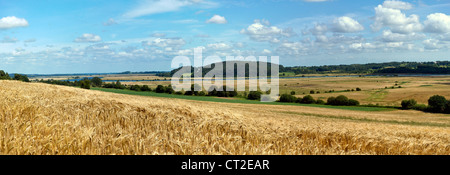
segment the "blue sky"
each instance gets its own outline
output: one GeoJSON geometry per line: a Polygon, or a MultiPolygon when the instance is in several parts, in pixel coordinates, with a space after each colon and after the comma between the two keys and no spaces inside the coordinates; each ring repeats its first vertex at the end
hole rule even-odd
{"type": "Polygon", "coordinates": [[[0,66],[0,70],[21,73],[91,73],[129,71],[170,70],[172,58],[181,55],[192,57],[194,48],[202,48],[204,57],[218,55],[223,59],[227,56],[279,56],[281,65],[289,66],[302,66],[397,61],[427,61],[450,60],[450,2],[442,0],[382,1],[374,0],[366,1],[344,0],[251,0],[247,1],[223,0],[90,0],[0,0],[0,66]]]}

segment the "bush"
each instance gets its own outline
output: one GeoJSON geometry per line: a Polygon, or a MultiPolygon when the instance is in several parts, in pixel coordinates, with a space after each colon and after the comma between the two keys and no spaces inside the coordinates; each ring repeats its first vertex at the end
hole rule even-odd
{"type": "Polygon", "coordinates": [[[404,100],[401,102],[402,108],[403,109],[413,109],[414,106],[417,105],[417,101],[413,99],[409,99],[411,100],[404,100]]]}
{"type": "Polygon", "coordinates": [[[352,99],[349,99],[347,105],[350,106],[359,106],[360,104],[360,102],[356,100],[352,99]]]}
{"type": "Polygon", "coordinates": [[[437,95],[430,97],[430,100],[429,98],[428,102],[431,112],[444,112],[447,104],[447,101],[445,97],[437,95]]]}
{"type": "Polygon", "coordinates": [[[427,105],[423,104],[417,104],[413,106],[412,109],[422,111],[427,111],[428,107],[427,105]]]}
{"type": "Polygon", "coordinates": [[[315,92],[316,91],[312,90],[311,89],[310,94],[315,94],[315,92]]]}
{"type": "Polygon", "coordinates": [[[287,94],[282,94],[279,100],[281,102],[285,102],[292,103],[296,101],[297,99],[295,96],[287,94]]]}
{"type": "Polygon", "coordinates": [[[361,88],[357,87],[359,88],[356,88],[356,91],[362,91],[361,88]]]}
{"type": "Polygon", "coordinates": [[[295,91],[290,91],[292,92],[289,94],[294,95],[297,93],[295,91]]]}
{"type": "Polygon", "coordinates": [[[206,93],[204,91],[200,91],[198,94],[198,96],[206,96],[206,93]]]}
{"type": "Polygon", "coordinates": [[[161,85],[158,85],[155,91],[157,93],[164,93],[165,91],[165,87],[161,85]]]}
{"type": "Polygon", "coordinates": [[[183,93],[184,92],[178,91],[174,93],[177,95],[183,95],[183,93]]]}
{"type": "Polygon", "coordinates": [[[175,92],[171,85],[167,85],[169,86],[165,87],[164,92],[170,94],[176,93],[175,92]]]}
{"type": "Polygon", "coordinates": [[[325,103],[326,102],[322,100],[318,100],[317,99],[316,104],[324,105],[325,103]]]}
{"type": "Polygon", "coordinates": [[[118,79],[114,87],[116,89],[125,89],[125,86],[121,84],[119,80],[118,79]]]}
{"type": "Polygon", "coordinates": [[[148,85],[144,85],[141,87],[141,91],[151,91],[151,87],[150,89],[148,85]]]}
{"type": "Polygon", "coordinates": [[[141,89],[142,88],[138,85],[132,85],[130,88],[130,90],[136,91],[140,91],[141,89]]]}
{"type": "Polygon", "coordinates": [[[304,97],[303,98],[301,102],[301,103],[306,104],[312,104],[316,103],[316,102],[312,96],[310,95],[308,95],[304,97]]]}
{"type": "Polygon", "coordinates": [[[302,98],[297,98],[295,102],[296,103],[302,103],[300,102],[304,99],[302,98]]]}
{"type": "Polygon", "coordinates": [[[341,95],[337,97],[336,97],[335,101],[335,105],[346,105],[348,104],[348,100],[350,100],[346,97],[347,96],[341,95]]]}
{"type": "Polygon", "coordinates": [[[353,99],[349,99],[345,96],[343,95],[341,95],[337,97],[329,97],[327,101],[328,106],[329,105],[344,106],[356,106],[360,105],[359,101],[353,99]]]}
{"type": "Polygon", "coordinates": [[[247,99],[252,100],[260,100],[261,98],[262,92],[258,91],[250,91],[250,93],[248,95],[247,99]]]}
{"type": "Polygon", "coordinates": [[[330,97],[327,99],[327,103],[325,104],[330,105],[335,105],[336,104],[335,100],[336,102],[336,97],[330,97]]]}

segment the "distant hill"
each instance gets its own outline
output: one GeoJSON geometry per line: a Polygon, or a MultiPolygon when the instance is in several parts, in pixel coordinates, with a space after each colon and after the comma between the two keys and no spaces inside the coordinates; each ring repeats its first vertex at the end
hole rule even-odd
{"type": "MultiPolygon", "coordinates": [[[[438,61],[436,62],[398,62],[376,63],[362,64],[340,65],[309,66],[283,67],[285,66],[280,65],[279,69],[280,73],[287,72],[292,72],[297,75],[306,74],[323,74],[338,73],[361,74],[427,74],[450,74],[450,61],[438,61]]],[[[169,77],[173,76],[173,74],[181,69],[181,67],[170,72],[155,74],[158,76],[169,77]]],[[[211,68],[203,68],[202,75],[204,75],[215,67],[213,63],[211,68]]],[[[268,66],[269,77],[270,73],[271,63],[266,63],[268,66]]],[[[192,72],[198,71],[198,68],[190,67],[192,72]]],[[[246,78],[248,75],[248,67],[247,65],[246,74],[246,78]]],[[[225,66],[223,75],[225,76],[226,66],[225,66]]],[[[258,67],[262,63],[258,62],[258,67]]],[[[233,62],[238,63],[238,60],[233,62]]],[[[226,62],[221,62],[225,65],[226,62]]],[[[236,73],[236,66],[234,70],[236,73]]]]}
{"type": "Polygon", "coordinates": [[[314,74],[337,73],[343,73],[366,74],[450,74],[450,61],[439,61],[435,62],[399,62],[377,63],[362,64],[342,65],[313,66],[306,67],[306,66],[280,68],[280,72],[293,72],[296,74],[314,74]]]}
{"type": "MultiPolygon", "coordinates": [[[[237,74],[238,65],[246,64],[245,65],[245,77],[249,77],[249,63],[256,63],[254,62],[238,61],[234,61],[230,62],[235,66],[233,68],[229,67],[226,66],[227,62],[225,60],[223,63],[222,61],[223,69],[223,77],[226,77],[226,72],[231,69],[233,69],[234,75],[235,77],[239,76],[237,74]]],[[[256,62],[257,66],[257,74],[259,77],[259,68],[261,64],[266,64],[267,66],[267,76],[271,76],[271,71],[272,63],[264,62],[258,62],[260,61],[256,62]]],[[[207,66],[202,67],[202,76],[204,76],[209,72],[214,69],[217,63],[214,63],[207,66]]],[[[155,74],[158,76],[171,77],[177,72],[183,68],[181,67],[166,73],[155,74]]],[[[191,73],[198,72],[200,71],[200,68],[198,68],[191,66],[187,66],[191,69],[191,73]]],[[[281,69],[284,66],[279,65],[281,69]]],[[[193,78],[194,74],[192,74],[193,78]]]]}

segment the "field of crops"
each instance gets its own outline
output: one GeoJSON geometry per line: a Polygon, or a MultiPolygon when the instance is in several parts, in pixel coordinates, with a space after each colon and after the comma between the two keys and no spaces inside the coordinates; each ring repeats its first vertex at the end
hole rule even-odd
{"type": "Polygon", "coordinates": [[[361,111],[300,106],[227,103],[208,101],[196,101],[185,99],[128,95],[37,83],[27,83],[12,81],[0,81],[0,150],[0,154],[175,154],[179,155],[192,154],[314,154],[450,154],[450,116],[443,114],[432,114],[415,111],[361,111]]]}

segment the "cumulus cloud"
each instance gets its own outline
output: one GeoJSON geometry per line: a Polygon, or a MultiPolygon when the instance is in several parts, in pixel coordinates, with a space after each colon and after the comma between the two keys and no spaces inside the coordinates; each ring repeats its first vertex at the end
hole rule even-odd
{"type": "Polygon", "coordinates": [[[397,42],[406,41],[410,41],[422,39],[426,36],[424,34],[416,33],[403,34],[399,33],[393,33],[393,32],[389,30],[384,30],[386,31],[383,31],[381,38],[383,42],[397,42]]]}
{"type": "Polygon", "coordinates": [[[265,20],[255,20],[253,24],[252,24],[246,29],[242,29],[240,33],[248,35],[251,39],[256,41],[263,42],[267,41],[269,42],[276,43],[280,42],[280,39],[284,37],[290,37],[295,35],[291,29],[286,29],[284,30],[279,28],[275,26],[271,26],[269,22],[265,20]]]}
{"type": "Polygon", "coordinates": [[[349,17],[343,16],[344,17],[340,17],[334,20],[332,26],[333,24],[333,30],[336,32],[347,33],[351,33],[358,32],[364,30],[364,27],[357,21],[349,17]]]}
{"type": "Polygon", "coordinates": [[[438,40],[434,39],[428,39],[426,40],[425,40],[422,42],[424,46],[425,49],[429,50],[433,50],[440,49],[441,47],[438,40]]]}
{"type": "Polygon", "coordinates": [[[83,43],[87,43],[100,42],[102,40],[100,36],[92,34],[86,33],[79,37],[74,40],[74,42],[83,43]]]}
{"type": "Polygon", "coordinates": [[[400,1],[396,0],[388,0],[383,3],[383,5],[384,7],[393,9],[408,10],[412,9],[413,7],[413,5],[407,2],[400,1]]]}
{"type": "Polygon", "coordinates": [[[218,15],[214,15],[213,17],[206,21],[206,23],[210,23],[221,24],[225,24],[227,23],[227,19],[226,21],[225,17],[218,15]]]}
{"type": "Polygon", "coordinates": [[[23,18],[18,18],[14,16],[7,16],[9,17],[4,17],[0,19],[0,29],[7,29],[19,27],[27,27],[29,25],[27,20],[23,18]]]}
{"type": "Polygon", "coordinates": [[[422,31],[423,27],[419,20],[419,16],[415,15],[414,14],[407,17],[400,9],[389,8],[382,5],[378,5],[375,9],[376,14],[375,15],[375,21],[371,26],[374,31],[378,31],[382,29],[384,27],[390,27],[392,31],[392,32],[399,33],[406,33],[417,32],[422,31]]]}
{"type": "Polygon", "coordinates": [[[450,16],[442,13],[435,13],[427,16],[427,20],[424,22],[425,26],[425,30],[426,32],[435,33],[450,33],[450,16]]]}

